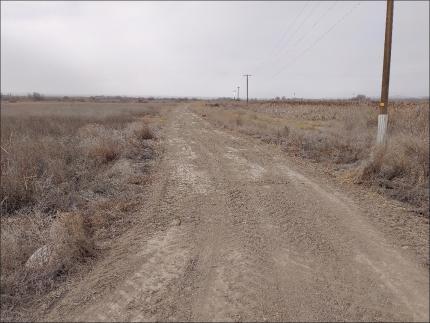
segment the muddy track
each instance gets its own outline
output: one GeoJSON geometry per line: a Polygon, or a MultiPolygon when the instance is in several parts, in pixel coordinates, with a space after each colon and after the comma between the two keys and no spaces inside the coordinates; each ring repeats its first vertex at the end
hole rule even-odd
{"type": "Polygon", "coordinates": [[[424,321],[429,319],[429,287],[428,270],[386,238],[360,211],[360,205],[345,192],[339,192],[304,174],[290,165],[283,155],[270,147],[253,140],[217,129],[185,107],[171,112],[165,132],[165,153],[148,191],[135,227],[115,242],[109,255],[39,319],[45,320],[106,321],[219,321],[234,320],[257,321],[330,321],[339,320],[424,321]]]}

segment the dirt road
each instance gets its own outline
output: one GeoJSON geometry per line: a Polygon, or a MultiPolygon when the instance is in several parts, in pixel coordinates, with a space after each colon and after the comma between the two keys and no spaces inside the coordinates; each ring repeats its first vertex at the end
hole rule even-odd
{"type": "MultiPolygon", "coordinates": [[[[348,195],[320,182],[317,178],[311,178],[289,164],[288,160],[275,148],[244,137],[217,129],[187,108],[178,108],[170,114],[165,133],[165,151],[135,226],[113,244],[111,252],[85,277],[46,311],[42,320],[143,321],[147,320],[214,321],[238,320],[329,321],[339,320],[424,321],[429,319],[429,280],[427,268],[421,266],[401,248],[392,243],[361,213],[360,204],[348,195]]],[[[363,201],[371,207],[372,201],[363,201]]]]}

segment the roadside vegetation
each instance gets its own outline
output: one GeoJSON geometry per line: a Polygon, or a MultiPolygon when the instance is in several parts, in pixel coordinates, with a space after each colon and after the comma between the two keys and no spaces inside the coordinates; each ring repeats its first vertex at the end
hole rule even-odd
{"type": "Polygon", "coordinates": [[[290,101],[259,102],[251,101],[247,107],[245,102],[229,101],[222,101],[215,103],[208,103],[204,106],[195,105],[194,109],[209,121],[221,127],[242,132],[268,143],[279,145],[289,154],[321,163],[341,179],[372,187],[393,198],[410,204],[415,213],[428,216],[429,186],[429,101],[393,102],[389,109],[389,138],[385,148],[375,147],[378,109],[376,103],[364,100],[346,101],[290,101]]]}
{"type": "Polygon", "coordinates": [[[1,102],[1,189],[0,193],[1,229],[1,288],[2,320],[19,319],[17,308],[25,306],[51,291],[69,275],[79,271],[80,266],[90,263],[103,253],[105,241],[118,235],[129,227],[140,196],[145,194],[145,184],[149,177],[149,170],[157,154],[157,133],[163,121],[160,111],[167,103],[153,101],[144,103],[70,102],[32,100],[28,101],[1,102]]]}

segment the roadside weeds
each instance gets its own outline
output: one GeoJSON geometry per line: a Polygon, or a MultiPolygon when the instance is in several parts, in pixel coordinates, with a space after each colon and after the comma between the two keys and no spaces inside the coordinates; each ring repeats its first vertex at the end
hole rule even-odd
{"type": "Polygon", "coordinates": [[[374,146],[376,131],[377,111],[370,102],[327,101],[317,102],[252,102],[247,106],[237,102],[225,101],[216,104],[194,105],[193,109],[207,120],[219,127],[235,130],[259,139],[264,142],[281,146],[289,154],[317,162],[331,169],[338,177],[356,184],[367,186],[397,200],[410,204],[419,215],[429,217],[429,102],[395,102],[390,109],[388,145],[383,148],[374,146]]]}
{"type": "Polygon", "coordinates": [[[153,108],[140,105],[134,112],[100,117],[95,110],[93,115],[84,117],[64,115],[45,116],[41,117],[20,115],[2,116],[2,147],[9,153],[2,153],[1,190],[1,288],[2,320],[18,320],[32,304],[59,287],[71,276],[78,273],[102,256],[108,240],[117,236],[129,228],[137,206],[134,199],[145,193],[145,186],[149,177],[149,170],[157,157],[158,151],[157,134],[160,122],[150,122],[148,117],[158,116],[160,112],[153,108]]]}

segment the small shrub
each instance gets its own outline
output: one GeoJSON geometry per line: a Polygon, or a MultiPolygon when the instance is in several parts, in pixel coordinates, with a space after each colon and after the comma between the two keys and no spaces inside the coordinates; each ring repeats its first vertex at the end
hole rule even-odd
{"type": "Polygon", "coordinates": [[[112,140],[106,139],[102,139],[89,148],[89,157],[99,163],[107,163],[117,159],[120,154],[120,150],[118,144],[112,140]]]}
{"type": "Polygon", "coordinates": [[[72,267],[77,261],[81,261],[84,257],[92,256],[94,252],[92,240],[89,237],[87,229],[81,214],[76,212],[67,212],[59,215],[54,221],[50,229],[49,238],[49,244],[53,251],[54,255],[51,260],[51,264],[52,268],[66,270],[72,267]]]}
{"type": "Polygon", "coordinates": [[[44,100],[44,98],[41,94],[37,92],[33,92],[32,97],[33,100],[36,101],[40,101],[44,100]]]}
{"type": "Polygon", "coordinates": [[[142,126],[135,130],[135,134],[138,139],[142,140],[146,140],[153,139],[154,137],[154,135],[151,129],[146,125],[142,125],[142,126]]]}

